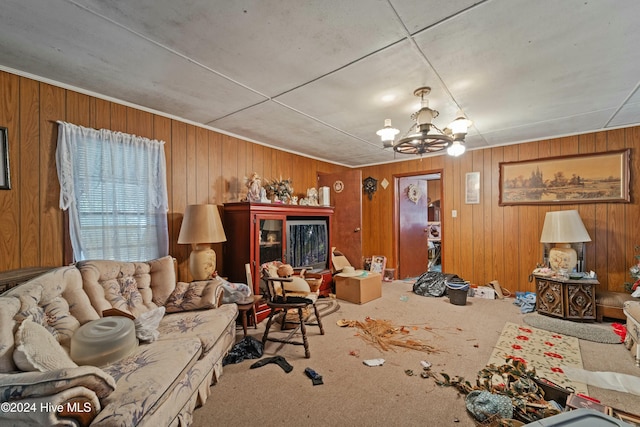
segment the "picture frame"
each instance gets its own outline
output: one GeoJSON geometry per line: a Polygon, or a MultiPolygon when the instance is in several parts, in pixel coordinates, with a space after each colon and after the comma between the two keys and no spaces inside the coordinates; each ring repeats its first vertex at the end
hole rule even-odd
{"type": "Polygon", "coordinates": [[[466,173],[465,186],[465,204],[480,204],[480,172],[470,172],[466,173]]]}
{"type": "Polygon", "coordinates": [[[441,241],[441,225],[440,221],[430,221],[427,226],[428,230],[428,240],[433,241],[441,241]]]}
{"type": "Polygon", "coordinates": [[[384,256],[374,255],[371,260],[371,263],[369,269],[370,272],[375,272],[380,274],[383,275],[385,270],[386,264],[386,257],[384,256]]]}
{"type": "Polygon", "coordinates": [[[553,157],[520,161],[499,163],[499,206],[520,205],[537,205],[615,202],[626,203],[630,202],[629,179],[630,148],[616,151],[553,157]]]}
{"type": "Polygon", "coordinates": [[[6,127],[0,127],[0,190],[11,190],[10,171],[9,157],[8,138],[8,131],[6,127]]]}

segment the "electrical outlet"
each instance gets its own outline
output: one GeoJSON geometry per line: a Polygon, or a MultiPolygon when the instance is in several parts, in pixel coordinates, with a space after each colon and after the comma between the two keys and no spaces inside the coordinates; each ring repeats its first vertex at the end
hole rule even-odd
{"type": "Polygon", "coordinates": [[[457,216],[457,210],[452,210],[451,212],[452,218],[456,218],[457,216]]]}

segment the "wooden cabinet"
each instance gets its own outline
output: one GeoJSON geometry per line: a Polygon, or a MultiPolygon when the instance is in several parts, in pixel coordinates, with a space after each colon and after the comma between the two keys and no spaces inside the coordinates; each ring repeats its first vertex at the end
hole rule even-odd
{"type": "Polygon", "coordinates": [[[541,314],[560,318],[568,320],[596,320],[596,314],[595,287],[600,283],[594,279],[584,279],[576,280],[553,278],[539,276],[535,276],[536,284],[536,311],[541,314]]]}
{"type": "MultiPolygon", "coordinates": [[[[318,273],[322,274],[324,278],[329,267],[331,243],[331,224],[334,208],[330,207],[272,204],[241,202],[239,203],[225,203],[224,208],[224,225],[227,241],[224,247],[224,273],[231,282],[246,282],[245,264],[250,264],[253,282],[253,290],[255,294],[260,294],[260,266],[265,263],[273,261],[281,261],[287,264],[287,237],[288,223],[307,221],[326,224],[326,248],[327,260],[318,273]]],[[[331,282],[324,279],[320,290],[322,295],[327,295],[331,290],[331,282]]],[[[268,312],[266,305],[259,308],[257,312],[260,321],[268,312]]]]}

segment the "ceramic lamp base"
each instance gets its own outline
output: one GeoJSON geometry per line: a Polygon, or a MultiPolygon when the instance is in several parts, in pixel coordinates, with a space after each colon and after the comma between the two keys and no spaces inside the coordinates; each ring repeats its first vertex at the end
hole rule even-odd
{"type": "Polygon", "coordinates": [[[575,268],[577,264],[577,254],[575,250],[568,244],[558,245],[553,248],[549,250],[549,263],[551,268],[555,271],[562,269],[566,270],[567,272],[571,272],[575,268]]]}
{"type": "Polygon", "coordinates": [[[195,280],[206,280],[211,278],[216,269],[216,255],[214,250],[210,246],[201,244],[199,245],[195,245],[189,257],[189,269],[194,281],[195,280]]]}

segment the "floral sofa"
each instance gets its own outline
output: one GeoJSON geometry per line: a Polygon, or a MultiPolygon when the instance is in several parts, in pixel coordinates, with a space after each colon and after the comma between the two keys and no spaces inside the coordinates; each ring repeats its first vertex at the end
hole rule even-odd
{"type": "Polygon", "coordinates": [[[235,342],[235,322],[238,312],[236,304],[219,304],[223,290],[218,280],[176,284],[174,261],[170,256],[147,262],[133,263],[100,260],[81,262],[75,265],[57,268],[10,290],[0,296],[0,425],[55,425],[132,426],[136,425],[165,426],[190,425],[194,408],[204,403],[210,392],[209,387],[222,375],[222,359],[235,342]],[[137,345],[123,358],[103,366],[77,366],[69,354],[74,332],[88,322],[96,321],[114,308],[127,317],[134,318],[154,310],[166,312],[159,321],[155,340],[137,345]]]}
{"type": "Polygon", "coordinates": [[[637,299],[626,301],[623,306],[623,311],[627,318],[627,324],[626,322],[627,332],[625,339],[625,344],[626,348],[632,351],[634,355],[636,365],[640,368],[640,300],[636,298],[637,299]]]}

